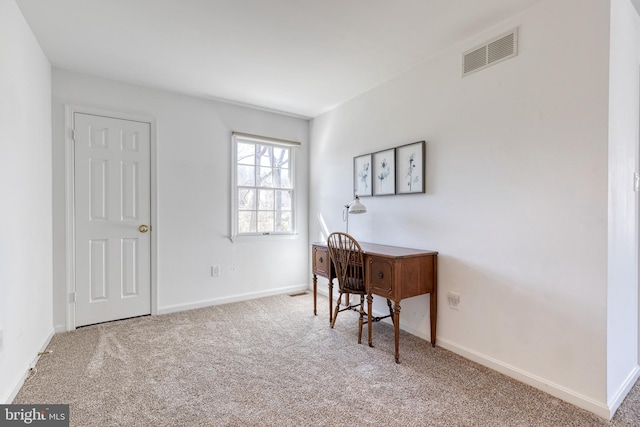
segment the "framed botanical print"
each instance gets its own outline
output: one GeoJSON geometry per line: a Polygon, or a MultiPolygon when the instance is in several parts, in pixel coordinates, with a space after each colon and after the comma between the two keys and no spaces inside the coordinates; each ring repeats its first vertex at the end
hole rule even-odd
{"type": "Polygon", "coordinates": [[[353,176],[354,194],[360,196],[372,196],[372,154],[367,154],[355,157],[354,158],[354,167],[353,176]]]}
{"type": "Polygon", "coordinates": [[[372,154],[373,170],[373,195],[390,195],[395,194],[395,149],[390,149],[378,152],[372,154]]]}
{"type": "Polygon", "coordinates": [[[421,141],[401,146],[396,148],[396,176],[397,194],[421,193],[425,193],[425,141],[421,141]]]}

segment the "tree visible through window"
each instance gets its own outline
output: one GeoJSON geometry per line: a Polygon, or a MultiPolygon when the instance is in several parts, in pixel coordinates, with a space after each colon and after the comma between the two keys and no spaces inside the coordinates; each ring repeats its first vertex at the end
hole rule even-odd
{"type": "Polygon", "coordinates": [[[266,137],[263,141],[258,137],[245,137],[234,134],[235,166],[235,184],[234,235],[292,234],[295,230],[294,224],[293,147],[289,145],[276,143],[266,137]]]}

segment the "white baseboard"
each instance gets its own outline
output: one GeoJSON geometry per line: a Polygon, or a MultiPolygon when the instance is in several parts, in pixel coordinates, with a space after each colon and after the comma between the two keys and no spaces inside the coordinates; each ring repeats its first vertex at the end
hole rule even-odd
{"type": "Polygon", "coordinates": [[[640,376],[640,366],[636,365],[613,397],[608,403],[609,411],[609,419],[613,418],[614,414],[622,403],[624,399],[640,376]]]}
{"type": "Polygon", "coordinates": [[[305,284],[283,288],[273,289],[266,291],[247,293],[212,299],[196,301],[188,303],[172,305],[158,308],[157,314],[165,314],[206,307],[217,305],[243,301],[287,293],[304,291],[308,289],[308,285],[305,284]]]}
{"type": "Polygon", "coordinates": [[[45,351],[49,344],[55,333],[55,330],[52,326],[52,328],[42,344],[41,344],[40,348],[28,363],[21,370],[22,374],[8,396],[6,400],[3,404],[11,404],[17,395],[24,383],[29,373],[29,370],[35,366],[37,362],[39,357],[38,353],[45,351]]]}
{"type": "MultiPolygon", "coordinates": [[[[564,387],[485,355],[450,341],[438,337],[436,344],[465,358],[503,374],[576,406],[591,412],[607,420],[611,419],[633,385],[640,376],[640,367],[636,366],[612,400],[607,404],[600,402],[564,387]]],[[[431,341],[429,331],[423,331],[401,322],[400,329],[427,341],[431,341]]],[[[328,289],[318,286],[318,293],[328,297],[328,289]]],[[[376,310],[373,314],[377,316],[383,316],[387,314],[376,310]]],[[[383,321],[391,324],[388,318],[383,321]]]]}
{"type": "Polygon", "coordinates": [[[611,419],[613,412],[609,405],[595,400],[562,386],[487,356],[465,347],[441,338],[437,338],[437,345],[484,366],[501,373],[574,405],[591,412],[607,420],[611,419]]]}

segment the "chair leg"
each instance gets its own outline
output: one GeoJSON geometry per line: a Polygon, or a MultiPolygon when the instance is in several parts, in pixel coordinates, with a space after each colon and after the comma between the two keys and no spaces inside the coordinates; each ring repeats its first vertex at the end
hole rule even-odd
{"type": "Polygon", "coordinates": [[[334,313],[333,318],[331,322],[331,328],[334,328],[337,316],[339,312],[342,299],[342,293],[340,293],[338,298],[337,301],[334,313]]]}
{"type": "Polygon", "coordinates": [[[360,298],[359,321],[358,319],[358,344],[361,344],[362,336],[363,323],[364,311],[364,295],[361,295],[360,298]]]}
{"type": "Polygon", "coordinates": [[[391,317],[392,323],[393,325],[394,321],[393,310],[391,301],[388,299],[387,298],[388,309],[389,307],[389,312],[391,317]]]}

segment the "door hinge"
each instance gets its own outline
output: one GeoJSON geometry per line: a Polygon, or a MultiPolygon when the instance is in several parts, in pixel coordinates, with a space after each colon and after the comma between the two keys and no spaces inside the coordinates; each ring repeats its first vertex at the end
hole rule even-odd
{"type": "Polygon", "coordinates": [[[73,292],[69,294],[70,300],[71,303],[75,303],[76,301],[76,294],[77,293],[73,292]]]}
{"type": "Polygon", "coordinates": [[[72,129],[71,132],[71,138],[75,143],[76,139],[76,133],[75,129],[72,129]]]}

